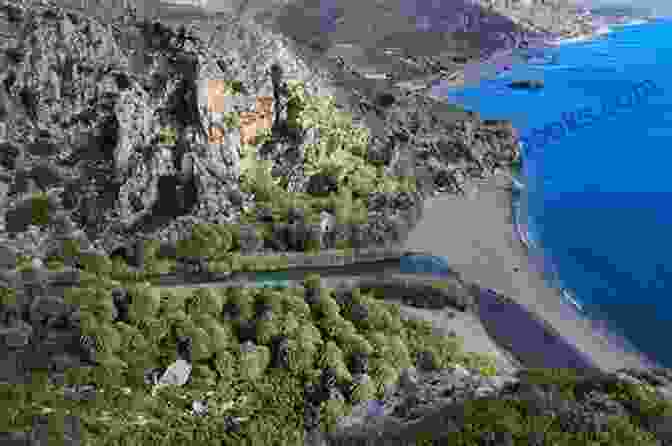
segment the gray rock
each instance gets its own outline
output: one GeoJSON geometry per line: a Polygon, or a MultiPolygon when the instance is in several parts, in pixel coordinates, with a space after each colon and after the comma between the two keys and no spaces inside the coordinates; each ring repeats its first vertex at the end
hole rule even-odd
{"type": "Polygon", "coordinates": [[[0,269],[6,270],[10,270],[16,268],[17,264],[18,254],[16,250],[6,245],[0,245],[0,269]]]}
{"type": "Polygon", "coordinates": [[[335,225],[336,221],[335,217],[330,213],[326,211],[322,211],[320,214],[320,227],[323,234],[332,231],[335,225]]]}
{"type": "Polygon", "coordinates": [[[31,326],[25,323],[18,327],[0,328],[0,339],[2,339],[1,344],[8,348],[18,349],[27,346],[30,340],[33,330],[31,326]]]}
{"type": "Polygon", "coordinates": [[[158,386],[174,385],[179,386],[183,386],[188,381],[192,367],[190,363],[182,359],[179,359],[167,367],[165,372],[158,381],[158,386]]]}
{"type": "Polygon", "coordinates": [[[399,387],[401,391],[408,393],[413,393],[418,391],[419,386],[417,369],[414,367],[409,367],[411,368],[406,368],[401,371],[399,381],[399,387]]]}
{"type": "Polygon", "coordinates": [[[509,87],[515,89],[539,89],[543,88],[544,84],[543,80],[522,80],[520,81],[515,81],[508,84],[509,87]]]}

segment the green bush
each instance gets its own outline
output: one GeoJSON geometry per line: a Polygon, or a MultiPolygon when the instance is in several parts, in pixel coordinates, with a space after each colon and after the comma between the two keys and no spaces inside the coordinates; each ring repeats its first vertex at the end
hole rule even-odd
{"type": "Polygon", "coordinates": [[[211,341],[209,349],[213,353],[226,349],[237,343],[237,341],[232,324],[228,322],[220,322],[217,317],[210,314],[203,314],[198,316],[192,317],[195,325],[204,329],[211,341]]]}
{"type": "Polygon", "coordinates": [[[342,382],[345,381],[351,381],[352,377],[347,367],[345,355],[336,343],[332,341],[327,341],[320,350],[319,357],[316,364],[317,368],[322,369],[329,367],[335,369],[337,379],[342,382]]]}
{"type": "Polygon", "coordinates": [[[146,319],[150,319],[157,315],[159,311],[161,303],[161,293],[160,289],[152,287],[149,283],[145,282],[146,283],[139,283],[129,286],[128,292],[131,297],[131,302],[129,312],[129,316],[133,322],[146,319]]]}
{"type": "Polygon", "coordinates": [[[323,344],[322,336],[320,331],[313,322],[309,321],[301,321],[299,327],[296,332],[296,339],[300,342],[312,345],[316,347],[323,344]]]}
{"type": "Polygon", "coordinates": [[[360,334],[356,334],[354,335],[348,335],[338,339],[338,343],[345,355],[349,357],[351,355],[356,352],[360,352],[365,353],[369,355],[373,353],[373,348],[366,338],[360,334]]]}
{"type": "Polygon", "coordinates": [[[340,318],[340,307],[337,302],[333,298],[333,291],[325,288],[321,288],[318,302],[315,308],[316,313],[319,317],[323,317],[329,319],[335,319],[340,318]]]}
{"type": "Polygon", "coordinates": [[[256,328],[256,333],[258,344],[265,345],[270,345],[272,340],[275,336],[280,335],[282,331],[281,327],[275,318],[271,320],[258,320],[256,328]]]}
{"type": "Polygon", "coordinates": [[[219,290],[211,288],[198,288],[193,291],[193,295],[185,300],[185,307],[188,313],[194,315],[206,314],[215,315],[219,315],[222,313],[225,297],[219,290]]]}
{"type": "Polygon", "coordinates": [[[82,265],[84,270],[95,275],[108,276],[112,273],[113,269],[111,259],[106,256],[92,253],[79,254],[79,260],[82,265]]]}
{"type": "Polygon", "coordinates": [[[123,338],[121,333],[110,323],[101,323],[96,332],[97,342],[102,350],[114,354],[119,352],[122,347],[123,338]]]}
{"type": "Polygon", "coordinates": [[[92,374],[96,383],[100,383],[105,386],[126,386],[126,381],[125,377],[128,366],[122,359],[113,354],[105,353],[103,354],[98,354],[96,360],[101,364],[94,367],[92,374]]]}
{"type": "Polygon", "coordinates": [[[288,340],[289,348],[289,367],[291,373],[300,376],[304,375],[313,368],[318,352],[318,346],[312,343],[302,340],[290,339],[288,340]]]}
{"type": "Polygon", "coordinates": [[[347,403],[338,399],[331,399],[321,403],[321,419],[320,424],[323,432],[333,432],[336,427],[338,422],[341,417],[349,415],[352,412],[347,403]]]}
{"type": "Polygon", "coordinates": [[[531,383],[535,384],[548,383],[558,386],[560,394],[565,398],[573,401],[576,400],[575,387],[579,379],[576,369],[566,368],[528,368],[524,371],[527,380],[531,383]]]}
{"type": "Polygon", "coordinates": [[[233,229],[230,225],[218,224],[214,224],[213,228],[217,235],[217,243],[218,253],[223,253],[227,252],[231,250],[233,245],[233,229]]]}
{"type": "Polygon", "coordinates": [[[356,329],[352,322],[345,319],[339,315],[334,316],[328,316],[320,318],[317,323],[326,338],[336,340],[345,339],[357,333],[356,329]]]}
{"type": "Polygon", "coordinates": [[[242,351],[242,343],[237,352],[238,354],[239,369],[240,377],[245,380],[252,381],[260,378],[269,366],[271,357],[269,348],[263,345],[256,345],[254,351],[242,351]]]}
{"type": "Polygon", "coordinates": [[[311,318],[311,310],[309,306],[305,301],[302,296],[298,295],[295,291],[289,291],[283,295],[282,301],[283,309],[283,313],[288,314],[286,315],[292,314],[298,319],[305,320],[311,318]]]}
{"type": "Polygon", "coordinates": [[[213,387],[216,385],[217,377],[217,372],[211,369],[208,365],[195,363],[192,368],[192,371],[190,377],[193,381],[200,381],[205,384],[206,382],[208,385],[208,387],[213,387]]]}
{"type": "Polygon", "coordinates": [[[240,309],[240,317],[244,320],[249,320],[253,318],[255,310],[254,305],[255,298],[254,297],[253,291],[247,288],[227,288],[227,302],[238,305],[240,309]]]}
{"type": "Polygon", "coordinates": [[[138,322],[138,327],[151,345],[159,345],[163,339],[167,337],[170,332],[171,320],[165,317],[165,313],[159,318],[148,318],[138,322]]]}
{"type": "Polygon", "coordinates": [[[211,350],[213,342],[208,333],[205,329],[194,325],[183,331],[183,335],[190,337],[192,341],[192,360],[197,361],[210,358],[213,354],[212,350],[211,350]]]}
{"type": "Polygon", "coordinates": [[[361,382],[353,383],[352,389],[352,393],[351,398],[354,405],[360,402],[367,401],[375,399],[378,392],[377,386],[374,380],[369,378],[364,380],[361,382]]]}
{"type": "Polygon", "coordinates": [[[175,130],[171,127],[164,127],[159,130],[159,144],[169,145],[172,146],[176,144],[177,135],[175,130]]]}
{"type": "Polygon", "coordinates": [[[312,274],[307,274],[304,278],[303,282],[303,286],[308,289],[317,289],[321,287],[321,280],[319,274],[311,273],[312,274]]]}
{"type": "Polygon", "coordinates": [[[160,291],[160,313],[169,313],[178,310],[184,310],[187,300],[190,297],[184,293],[178,293],[176,290],[162,289],[160,291]]]}
{"type": "Polygon", "coordinates": [[[401,369],[411,367],[413,363],[409,350],[401,336],[392,334],[388,334],[387,338],[388,354],[388,362],[396,368],[401,369]]]}
{"type": "Polygon", "coordinates": [[[49,215],[50,215],[51,207],[49,201],[49,197],[44,193],[37,193],[32,196],[30,200],[31,210],[31,224],[37,226],[44,226],[49,224],[50,220],[49,215]]]}
{"type": "Polygon", "coordinates": [[[398,382],[399,376],[399,370],[394,367],[381,358],[372,357],[370,360],[370,369],[369,373],[374,383],[376,390],[376,397],[383,398],[383,397],[388,386],[393,386],[398,382]]]}
{"type": "Polygon", "coordinates": [[[238,378],[238,368],[236,358],[235,350],[233,349],[223,349],[216,352],[214,360],[214,363],[216,367],[216,371],[220,374],[221,383],[228,383],[236,381],[238,378]]]}
{"type": "Polygon", "coordinates": [[[83,301],[79,306],[80,311],[83,313],[89,313],[95,317],[101,322],[112,322],[116,311],[111,298],[105,290],[99,289],[89,289],[82,295],[83,301]]]}

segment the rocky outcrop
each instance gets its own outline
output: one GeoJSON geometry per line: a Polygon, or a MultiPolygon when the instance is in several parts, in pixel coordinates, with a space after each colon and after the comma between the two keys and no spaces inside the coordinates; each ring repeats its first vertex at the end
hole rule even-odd
{"type": "Polygon", "coordinates": [[[537,90],[543,88],[544,82],[540,80],[522,80],[518,81],[515,81],[508,84],[509,88],[516,89],[520,89],[537,90]]]}
{"type": "MultiPolygon", "coordinates": [[[[137,232],[170,240],[176,232],[186,232],[193,221],[235,222],[243,211],[255,207],[255,198],[240,188],[242,142],[249,142],[255,130],[274,128],[275,135],[258,150],[272,165],[273,176],[287,178],[289,192],[328,193],[330,177],[306,176],[302,168],[304,148],[321,138],[315,130],[293,135],[281,125],[286,118],[286,80],[303,81],[308,95],[340,97],[332,85],[336,75],[306,62],[301,49],[288,38],[252,23],[226,25],[213,46],[208,48],[201,35],[189,34],[182,36],[170,27],[148,22],[102,25],[78,14],[40,6],[33,9],[14,7],[16,33],[24,39],[4,42],[10,68],[5,74],[8,99],[18,112],[7,123],[6,161],[12,180],[8,210],[17,207],[20,196],[42,190],[61,195],[63,204],[75,223],[84,227],[90,240],[123,238],[137,232]],[[208,90],[210,83],[237,79],[237,94],[224,95],[218,107],[213,107],[208,90]],[[243,118],[240,130],[227,124],[226,113],[238,113],[243,118]],[[169,127],[175,129],[174,141],[161,141],[160,130],[169,127]],[[262,111],[263,116],[246,121],[246,115],[262,111]]],[[[336,104],[369,129],[372,135],[366,158],[382,166],[389,175],[419,178],[420,193],[377,194],[368,198],[369,222],[358,229],[335,227],[329,237],[323,237],[325,248],[333,247],[339,238],[357,237],[366,243],[387,244],[402,240],[419,217],[424,196],[433,190],[459,192],[463,181],[470,176],[484,176],[516,155],[505,137],[489,138],[492,131],[475,120],[457,120],[441,104],[419,95],[407,95],[401,90],[355,89],[336,104]]]]}

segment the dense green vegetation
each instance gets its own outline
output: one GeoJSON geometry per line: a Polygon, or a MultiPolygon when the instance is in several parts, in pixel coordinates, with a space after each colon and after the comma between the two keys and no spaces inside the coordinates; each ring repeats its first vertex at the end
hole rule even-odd
{"type": "Polygon", "coordinates": [[[32,389],[21,387],[3,388],[18,403],[3,407],[13,430],[20,430],[30,423],[30,414],[47,408],[54,409],[50,416],[69,411],[80,414],[88,432],[88,444],[115,444],[121,437],[133,444],[161,439],[169,444],[182,444],[188,441],[208,442],[223,439],[226,444],[278,444],[277,439],[282,438],[285,444],[301,444],[303,432],[303,385],[305,381],[316,382],[322,369],[330,366],[337,372],[338,382],[345,385],[353,380],[346,361],[355,351],[370,354],[370,383],[354,388],[351,402],[323,402],[325,427],[350,410],[350,403],[380,396],[385,386],[396,381],[400,368],[409,366],[419,351],[431,351],[439,368],[458,361],[470,367],[492,368],[490,360],[461,352],[460,339],[434,336],[429,323],[417,321],[401,322],[397,305],[382,302],[369,293],[353,290],[353,301],[368,308],[368,318],[351,320],[350,306],[341,307],[334,299],[334,290],[319,287],[316,277],[307,277],[304,288],[287,289],[271,288],[190,289],[169,290],[154,288],[147,282],[111,279],[112,264],[109,260],[90,257],[81,287],[68,290],[65,300],[80,307],[82,332],[96,337],[99,345],[97,359],[102,366],[68,370],[66,383],[73,384],[98,383],[104,390],[104,397],[74,405],[63,400],[59,390],[33,379],[32,389]],[[189,383],[182,388],[162,389],[154,396],[143,382],[144,371],[158,364],[166,366],[176,359],[176,335],[189,335],[193,342],[193,370],[189,383]],[[189,402],[207,396],[225,407],[231,403],[227,414],[248,420],[240,434],[225,433],[221,419],[211,413],[203,418],[187,415],[189,402]],[[272,319],[262,319],[256,325],[257,348],[251,352],[241,348],[238,332],[243,321],[253,320],[259,305],[265,305],[273,314],[272,319]],[[274,336],[287,336],[290,351],[289,370],[270,368],[270,347],[274,336]],[[128,323],[114,320],[114,306],[111,295],[112,288],[125,287],[132,298],[128,323]],[[224,318],[223,308],[233,306],[239,310],[240,319],[224,318]],[[306,303],[304,293],[313,293],[316,300],[312,306],[306,303]]]}
{"type": "MultiPolygon", "coordinates": [[[[461,446],[476,445],[485,432],[506,432],[512,434],[513,443],[517,446],[529,446],[531,436],[544,435],[544,444],[555,445],[580,445],[584,446],[605,445],[613,446],[630,445],[644,445],[651,446],[659,444],[652,433],[643,428],[646,417],[672,413],[672,404],[656,397],[653,391],[644,386],[621,382],[607,389],[607,395],[627,407],[639,407],[637,416],[608,416],[606,428],[603,432],[570,432],[561,425],[558,416],[538,414],[527,401],[487,398],[466,401],[464,405],[464,427],[460,432],[448,435],[438,440],[429,432],[420,436],[418,445],[425,446],[441,444],[461,446]]],[[[577,401],[577,389],[583,380],[576,370],[568,369],[527,369],[525,381],[547,387],[557,386],[563,398],[569,401],[577,401]]]]}
{"type": "MultiPolygon", "coordinates": [[[[46,371],[34,373],[30,386],[0,385],[3,399],[0,431],[27,430],[35,413],[47,414],[54,438],[59,438],[59,422],[67,412],[80,416],[86,429],[86,445],[147,444],[237,444],[302,445],[304,382],[318,382],[321,369],[332,367],[340,384],[353,381],[346,359],[355,352],[369,353],[371,382],[355,388],[350,401],[327,401],[322,404],[323,429],[330,429],[338,417],[349,413],[353,402],[381,397],[384,387],[397,379],[399,369],[411,365],[416,354],[422,351],[432,351],[438,368],[460,363],[486,374],[494,370],[488,359],[461,352],[461,338],[435,336],[428,321],[401,321],[398,306],[375,299],[373,291],[352,290],[353,304],[339,306],[331,289],[318,287],[318,276],[307,277],[301,289],[254,288],[160,290],[144,282],[114,281],[102,275],[93,275],[85,287],[68,290],[66,301],[80,305],[82,330],[95,336],[99,343],[98,358],[102,366],[68,370],[67,384],[96,382],[104,391],[94,400],[74,403],[63,399],[63,389],[47,384],[46,371]],[[176,336],[189,335],[193,341],[193,369],[189,382],[183,387],[165,387],[154,393],[144,382],[144,371],[159,364],[165,366],[176,360],[176,336]],[[250,351],[242,348],[237,334],[242,321],[252,320],[262,304],[274,314],[270,319],[263,318],[256,324],[257,349],[250,351]],[[114,322],[110,289],[123,285],[133,297],[129,322],[114,322]],[[279,335],[288,337],[290,349],[289,369],[270,368],[272,338],[279,335]],[[208,399],[209,414],[199,416],[189,413],[191,401],[208,399]],[[227,431],[225,414],[243,420],[239,433],[227,431]],[[368,308],[368,318],[358,319],[351,313],[355,302],[368,308]],[[240,312],[240,319],[222,317],[233,304],[240,312]],[[313,304],[305,303],[306,290],[315,290],[313,304]]],[[[463,431],[441,440],[441,444],[472,446],[484,432],[511,432],[516,445],[527,445],[528,434],[543,431],[551,445],[593,445],[654,444],[652,435],[638,427],[647,415],[672,413],[672,406],[657,399],[650,388],[623,383],[607,389],[612,398],[637,407],[638,417],[610,419],[607,433],[572,434],[563,430],[554,416],[533,415],[525,402],[483,398],[465,402],[463,431]]],[[[528,369],[527,382],[556,386],[564,399],[575,401],[580,377],[573,370],[528,369]]],[[[419,444],[437,444],[430,431],[419,444]]]]}
{"type": "MultiPolygon", "coordinates": [[[[245,145],[241,159],[242,187],[254,193],[259,204],[270,206],[279,221],[286,221],[286,212],[289,205],[302,208],[309,217],[318,215],[321,210],[340,210],[344,219],[346,214],[355,220],[361,220],[369,193],[376,191],[415,191],[414,178],[395,178],[385,174],[384,170],[367,159],[367,148],[370,136],[367,127],[354,125],[350,114],[337,109],[333,97],[314,97],[306,94],[303,83],[289,80],[288,84],[290,92],[288,103],[288,126],[304,131],[313,128],[319,135],[318,141],[305,146],[303,169],[306,176],[325,174],[336,179],[338,194],[325,201],[311,195],[286,192],[288,179],[285,175],[276,178],[271,175],[271,160],[260,157],[254,145],[245,145]]],[[[260,135],[259,144],[268,139],[270,134],[260,135]]]]}

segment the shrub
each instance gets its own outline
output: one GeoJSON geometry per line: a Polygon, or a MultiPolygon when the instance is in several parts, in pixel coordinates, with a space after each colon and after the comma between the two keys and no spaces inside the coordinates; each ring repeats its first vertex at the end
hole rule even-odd
{"type": "Polygon", "coordinates": [[[304,375],[312,369],[318,352],[318,347],[311,343],[300,340],[290,339],[288,340],[289,360],[289,369],[291,373],[299,376],[304,375]]]}
{"type": "Polygon", "coordinates": [[[270,345],[272,339],[276,336],[282,333],[280,326],[276,320],[258,320],[256,328],[257,328],[256,333],[258,344],[266,345],[270,345]]]}
{"type": "Polygon", "coordinates": [[[497,373],[496,360],[492,355],[480,354],[470,352],[457,355],[457,361],[463,363],[468,368],[476,371],[483,376],[495,376],[497,373]]]}
{"type": "Polygon", "coordinates": [[[183,293],[178,293],[174,290],[162,289],[160,291],[160,300],[161,298],[160,311],[163,313],[169,313],[178,310],[183,310],[185,306],[188,296],[183,293]]]}
{"type": "Polygon", "coordinates": [[[220,375],[220,380],[225,383],[233,382],[238,379],[238,363],[236,359],[235,350],[233,349],[223,349],[215,352],[214,362],[217,371],[220,375]]]}
{"type": "Polygon", "coordinates": [[[85,253],[79,255],[79,261],[85,271],[97,275],[103,276],[110,275],[113,270],[112,261],[106,256],[93,253],[85,253]]]}
{"type": "Polygon", "coordinates": [[[105,290],[97,289],[99,290],[88,289],[82,296],[84,297],[84,301],[79,306],[80,311],[89,313],[96,317],[101,322],[113,322],[116,310],[112,299],[105,290]]]}
{"type": "Polygon", "coordinates": [[[208,387],[212,387],[216,385],[217,379],[217,372],[211,369],[208,365],[204,364],[193,364],[191,373],[190,378],[191,383],[198,382],[202,385],[207,385],[208,387]]]}
{"type": "Polygon", "coordinates": [[[159,311],[161,303],[161,293],[159,289],[152,287],[148,282],[131,285],[128,290],[128,293],[131,297],[131,301],[129,315],[131,320],[135,321],[147,319],[150,319],[157,315],[159,311]]]}
{"type": "Polygon", "coordinates": [[[344,336],[343,339],[339,339],[338,342],[339,346],[347,357],[355,353],[360,352],[367,353],[365,354],[369,355],[373,353],[373,348],[369,342],[360,334],[344,336]]]}
{"type": "Polygon", "coordinates": [[[348,339],[348,337],[356,334],[357,333],[356,329],[352,323],[338,315],[334,317],[324,317],[319,320],[319,325],[326,337],[336,340],[348,339]]]}
{"type": "Polygon", "coordinates": [[[52,210],[50,205],[48,196],[43,193],[39,193],[32,196],[29,204],[32,210],[31,217],[31,224],[37,226],[43,226],[49,224],[49,215],[52,210]]]}
{"type": "Polygon", "coordinates": [[[321,288],[320,291],[318,303],[315,307],[316,313],[321,317],[329,319],[335,319],[340,318],[340,308],[332,296],[332,291],[325,288],[321,288]]]}
{"type": "Polygon", "coordinates": [[[399,369],[407,368],[412,366],[412,359],[409,351],[401,336],[397,335],[388,335],[389,359],[389,363],[399,369]]]}
{"type": "Polygon", "coordinates": [[[227,252],[232,249],[233,243],[233,234],[231,226],[222,224],[217,224],[212,226],[217,235],[217,241],[218,253],[223,253],[227,252]]]}
{"type": "Polygon", "coordinates": [[[181,335],[189,337],[191,340],[192,352],[191,356],[193,361],[197,361],[207,359],[212,356],[213,353],[211,349],[212,341],[208,333],[204,328],[195,326],[195,325],[182,330],[184,331],[178,329],[177,332],[181,335]]]}
{"type": "Polygon", "coordinates": [[[362,303],[364,303],[368,310],[368,317],[363,323],[362,327],[374,330],[383,331],[388,331],[399,330],[401,325],[399,320],[395,321],[385,306],[381,305],[381,303],[371,299],[362,299],[362,303]]]}
{"type": "Polygon", "coordinates": [[[177,135],[175,130],[171,127],[164,127],[159,130],[159,144],[163,144],[173,146],[176,144],[177,135]]]}
{"type": "Polygon", "coordinates": [[[260,307],[266,307],[275,315],[280,315],[282,311],[283,307],[282,300],[284,293],[279,291],[266,288],[257,289],[256,304],[260,307]]]}
{"type": "Polygon", "coordinates": [[[171,320],[166,317],[166,312],[159,318],[150,318],[144,319],[138,323],[138,327],[151,345],[158,345],[170,334],[171,320]]]}
{"type": "Polygon", "coordinates": [[[125,386],[126,382],[125,377],[128,366],[125,362],[118,357],[112,354],[103,354],[97,355],[96,359],[100,364],[94,368],[92,375],[95,382],[104,386],[125,386]]]}
{"type": "Polygon", "coordinates": [[[351,387],[350,398],[353,404],[371,400],[375,398],[378,390],[375,382],[371,378],[366,375],[364,375],[352,382],[351,387]]]}
{"type": "Polygon", "coordinates": [[[283,294],[282,302],[283,308],[283,313],[288,314],[292,314],[298,319],[303,319],[301,320],[309,319],[311,315],[311,311],[309,305],[304,301],[303,297],[298,295],[293,292],[290,292],[283,294]]]}
{"type": "Polygon", "coordinates": [[[280,333],[285,336],[290,337],[294,337],[300,326],[299,321],[296,316],[291,313],[286,313],[281,316],[278,323],[280,326],[280,333]]]}
{"type": "Polygon", "coordinates": [[[215,256],[217,253],[217,235],[210,225],[206,224],[197,224],[193,226],[191,233],[190,238],[186,239],[177,240],[177,253],[179,257],[205,257],[209,258],[215,256]]]}
{"type": "Polygon", "coordinates": [[[320,330],[310,321],[301,321],[298,329],[296,332],[296,339],[300,342],[316,346],[323,344],[320,330]]]}
{"type": "Polygon", "coordinates": [[[575,388],[579,378],[577,370],[568,368],[528,368],[522,373],[526,380],[532,384],[545,384],[556,385],[561,395],[565,398],[572,401],[576,401],[575,388]]]}
{"type": "Polygon", "coordinates": [[[148,339],[143,334],[139,328],[121,321],[117,321],[113,325],[117,330],[121,337],[121,350],[127,353],[144,352],[150,350],[152,346],[148,339]]]}
{"type": "Polygon", "coordinates": [[[321,280],[319,274],[312,273],[306,275],[303,281],[303,286],[308,289],[308,288],[313,289],[319,289],[321,286],[321,280]]]}
{"type": "Polygon", "coordinates": [[[218,315],[222,312],[224,301],[224,296],[215,289],[209,288],[198,288],[193,291],[193,295],[185,300],[185,306],[188,313],[194,315],[205,314],[218,315]]]}
{"type": "Polygon", "coordinates": [[[247,288],[227,288],[227,303],[237,306],[240,312],[240,318],[244,320],[251,320],[254,316],[254,300],[253,291],[247,288]]]}
{"type": "Polygon", "coordinates": [[[346,402],[338,399],[330,399],[321,403],[321,416],[320,427],[323,432],[332,432],[337,427],[337,423],[341,417],[348,415],[351,411],[346,402]]]}
{"type": "Polygon", "coordinates": [[[121,350],[123,339],[122,335],[114,326],[109,323],[101,323],[96,330],[96,339],[101,350],[111,354],[117,353],[121,350]]]}
{"type": "Polygon", "coordinates": [[[238,349],[239,371],[241,379],[252,381],[260,378],[263,374],[270,364],[271,357],[271,353],[268,347],[261,345],[257,345],[253,351],[245,351],[243,348],[243,343],[238,349]]]}
{"type": "Polygon", "coordinates": [[[352,377],[347,367],[344,354],[335,342],[331,341],[327,341],[323,346],[316,364],[318,368],[323,369],[329,367],[335,370],[337,379],[341,381],[351,381],[352,377]]]}
{"type": "Polygon", "coordinates": [[[366,337],[369,342],[373,348],[373,355],[380,358],[389,358],[390,354],[389,342],[385,333],[378,331],[368,331],[366,337]]]}
{"type": "Polygon", "coordinates": [[[196,319],[195,318],[195,323],[206,331],[211,341],[210,350],[215,353],[233,346],[236,341],[235,333],[231,324],[218,322],[212,315],[203,315],[196,319]]]}
{"type": "Polygon", "coordinates": [[[378,359],[372,356],[371,360],[370,371],[370,375],[376,387],[376,396],[382,398],[385,394],[388,388],[395,385],[399,378],[399,370],[389,364],[383,359],[378,359]]]}

